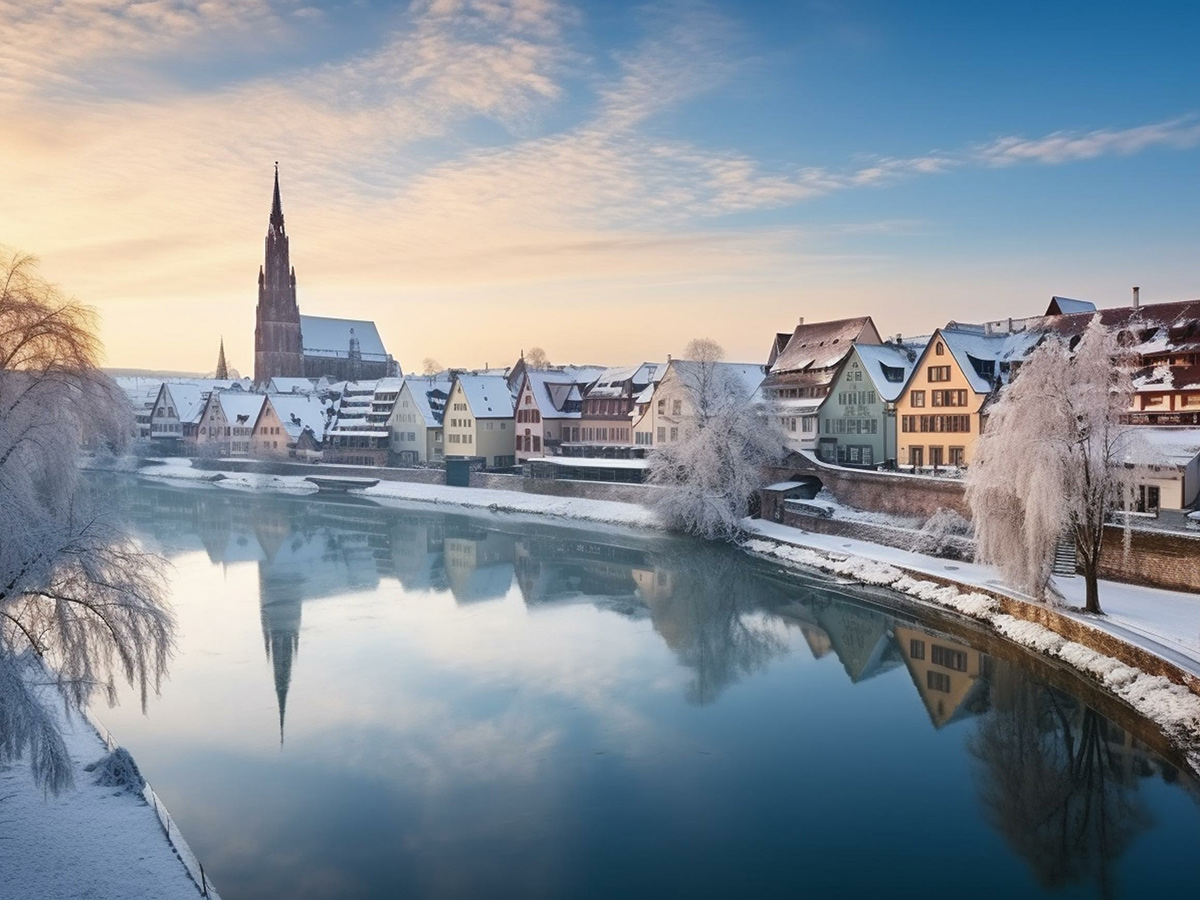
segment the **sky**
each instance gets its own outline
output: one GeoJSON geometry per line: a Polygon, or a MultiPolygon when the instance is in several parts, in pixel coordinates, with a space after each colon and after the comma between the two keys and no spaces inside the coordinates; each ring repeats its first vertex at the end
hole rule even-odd
{"type": "Polygon", "coordinates": [[[0,245],[40,256],[43,274],[100,311],[108,365],[211,372],[222,336],[232,367],[251,373],[255,302],[276,160],[303,313],[375,319],[388,348],[408,372],[429,356],[448,366],[504,365],[535,344],[554,362],[623,364],[680,354],[691,337],[712,336],[735,360],[764,361],[773,336],[798,322],[870,314],[883,334],[923,334],[942,324],[1042,313],[1052,294],[1122,305],[1137,283],[1145,303],[1200,297],[1200,4],[883,2],[558,2],[554,0],[0,0],[0,245]]]}

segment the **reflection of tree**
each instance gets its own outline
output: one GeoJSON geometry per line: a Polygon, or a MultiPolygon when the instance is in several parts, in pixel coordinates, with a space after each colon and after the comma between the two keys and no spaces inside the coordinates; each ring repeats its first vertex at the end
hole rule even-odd
{"type": "Polygon", "coordinates": [[[694,671],[695,679],[686,690],[689,702],[704,704],[714,702],[724,688],[746,675],[762,669],[771,659],[785,651],[787,646],[783,636],[754,614],[763,607],[763,587],[751,578],[748,566],[723,551],[700,546],[690,546],[685,557],[658,561],[660,565],[670,570],[671,591],[664,595],[646,597],[655,628],[683,663],[694,671]]]}
{"type": "Polygon", "coordinates": [[[970,751],[978,762],[981,795],[992,821],[1012,847],[1028,861],[1040,883],[1048,887],[1057,887],[1094,877],[1103,896],[1115,894],[1111,865],[1150,821],[1140,799],[1134,793],[1137,784],[1110,740],[1111,723],[1086,706],[1024,676],[1010,666],[1000,667],[992,689],[993,710],[970,741],[970,751]]]}

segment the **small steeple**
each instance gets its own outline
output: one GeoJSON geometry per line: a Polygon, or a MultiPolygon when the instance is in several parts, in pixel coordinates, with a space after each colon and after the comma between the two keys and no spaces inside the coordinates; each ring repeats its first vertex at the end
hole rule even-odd
{"type": "Polygon", "coordinates": [[[226,380],[229,378],[228,369],[223,343],[223,335],[220,342],[219,354],[214,378],[220,380],[226,380]]]}
{"type": "Polygon", "coordinates": [[[284,225],[278,175],[278,161],[275,162],[274,185],[272,208],[270,219],[270,224],[282,232],[284,225]]]}

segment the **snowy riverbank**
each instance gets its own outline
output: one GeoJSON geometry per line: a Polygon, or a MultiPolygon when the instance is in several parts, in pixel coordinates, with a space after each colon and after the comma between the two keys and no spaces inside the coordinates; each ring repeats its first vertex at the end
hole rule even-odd
{"type": "MultiPolygon", "coordinates": [[[[6,900],[31,900],[83,898],[166,900],[195,900],[201,893],[162,827],[155,798],[95,784],[95,775],[83,768],[105,756],[109,748],[89,722],[79,714],[65,715],[62,705],[47,692],[47,701],[63,725],[62,735],[70,756],[75,785],[56,796],[47,796],[36,785],[27,758],[0,769],[0,896],[6,900]]],[[[190,852],[176,831],[172,836],[184,857],[190,858],[190,852]]],[[[211,887],[208,896],[217,897],[211,887]]]]}

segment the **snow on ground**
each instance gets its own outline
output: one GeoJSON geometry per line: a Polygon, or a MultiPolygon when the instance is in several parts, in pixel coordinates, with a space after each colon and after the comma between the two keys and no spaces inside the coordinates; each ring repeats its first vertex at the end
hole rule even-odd
{"type": "Polygon", "coordinates": [[[94,775],[82,768],[107,754],[106,744],[79,714],[64,718],[64,737],[74,765],[75,788],[49,798],[34,783],[27,759],[0,769],[0,896],[6,900],[69,900],[73,898],[107,898],[161,900],[196,900],[200,893],[164,835],[154,808],[139,796],[118,789],[94,785],[94,775]]]}

